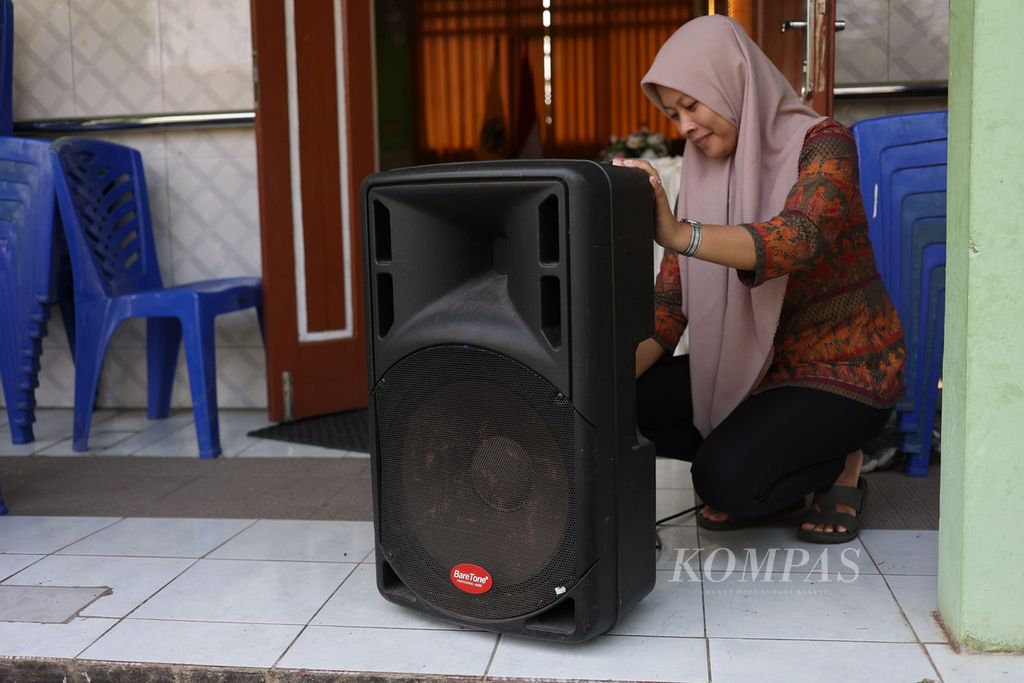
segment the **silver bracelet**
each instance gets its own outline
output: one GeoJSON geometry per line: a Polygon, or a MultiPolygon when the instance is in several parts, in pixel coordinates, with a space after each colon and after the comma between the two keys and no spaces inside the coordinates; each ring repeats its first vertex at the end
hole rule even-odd
{"type": "Polygon", "coordinates": [[[689,224],[692,228],[690,244],[685,251],[681,252],[683,256],[690,257],[694,256],[698,250],[700,246],[702,238],[702,232],[703,226],[700,221],[685,218],[679,220],[680,223],[684,222],[689,224]]]}

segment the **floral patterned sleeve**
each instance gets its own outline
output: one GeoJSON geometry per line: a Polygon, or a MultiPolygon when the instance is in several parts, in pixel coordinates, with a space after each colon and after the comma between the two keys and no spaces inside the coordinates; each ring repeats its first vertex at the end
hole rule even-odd
{"type": "Polygon", "coordinates": [[[687,322],[682,310],[682,297],[678,254],[670,249],[665,249],[655,284],[655,329],[653,338],[669,351],[674,351],[683,333],[687,322]]]}
{"type": "Polygon", "coordinates": [[[754,271],[739,271],[740,280],[752,287],[776,277],[812,267],[846,227],[858,188],[858,175],[856,146],[851,134],[843,127],[835,125],[816,127],[805,141],[799,162],[798,180],[790,192],[782,212],[771,220],[743,225],[754,238],[756,253],[756,267],[754,271]]]}

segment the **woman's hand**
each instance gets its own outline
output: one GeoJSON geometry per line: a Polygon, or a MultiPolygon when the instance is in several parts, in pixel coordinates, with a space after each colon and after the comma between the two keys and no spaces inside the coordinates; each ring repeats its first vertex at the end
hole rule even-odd
{"type": "Polygon", "coordinates": [[[647,173],[655,195],[656,203],[656,218],[654,239],[661,246],[680,252],[684,251],[689,245],[692,228],[687,224],[678,222],[670,205],[658,171],[647,161],[639,159],[613,159],[613,165],[639,169],[647,173]]]}

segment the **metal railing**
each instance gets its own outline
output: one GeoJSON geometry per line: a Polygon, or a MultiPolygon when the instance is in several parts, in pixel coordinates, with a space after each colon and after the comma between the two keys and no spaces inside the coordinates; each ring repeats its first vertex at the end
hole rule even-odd
{"type": "Polygon", "coordinates": [[[948,97],[948,81],[913,81],[908,82],[873,83],[851,84],[837,84],[833,91],[835,100],[861,100],[914,97],[948,97]]]}
{"type": "Polygon", "coordinates": [[[80,133],[112,131],[245,127],[252,126],[255,120],[255,112],[250,110],[126,115],[122,116],[61,118],[18,121],[14,122],[14,132],[26,134],[67,133],[80,133]]]}
{"type": "MultiPolygon", "coordinates": [[[[14,123],[14,132],[24,134],[79,133],[106,131],[156,130],[210,128],[247,127],[254,125],[255,112],[250,110],[236,110],[234,111],[177,113],[43,119],[19,121],[14,123]]],[[[916,81],[912,82],[845,84],[835,85],[834,96],[836,100],[863,100],[914,97],[948,97],[948,83],[944,81],[916,81]]]]}

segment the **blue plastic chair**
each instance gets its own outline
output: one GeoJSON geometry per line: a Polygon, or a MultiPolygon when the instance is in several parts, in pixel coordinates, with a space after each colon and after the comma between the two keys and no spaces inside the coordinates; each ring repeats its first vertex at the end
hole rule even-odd
{"type": "Polygon", "coordinates": [[[868,220],[869,236],[877,252],[883,243],[882,236],[885,223],[884,196],[881,192],[881,165],[882,153],[889,148],[937,140],[947,139],[947,112],[940,111],[881,117],[862,120],[851,126],[858,152],[860,185],[865,205],[868,220]]]}
{"type": "Polygon", "coordinates": [[[21,444],[33,441],[34,410],[42,337],[46,334],[53,288],[54,184],[48,143],[39,141],[0,136],[0,298],[0,368],[12,443],[21,444]]]}
{"type": "Polygon", "coordinates": [[[918,337],[919,322],[923,260],[925,249],[934,244],[946,244],[946,220],[943,207],[942,213],[932,214],[936,207],[927,205],[945,201],[945,193],[926,193],[908,197],[905,203],[904,222],[911,227],[906,231],[909,244],[905,270],[906,275],[899,305],[900,315],[903,320],[908,357],[905,373],[906,394],[896,408],[900,413],[900,431],[913,433],[918,427],[915,405],[921,395],[917,390],[917,378],[921,377],[924,356],[935,341],[934,336],[918,337]]]}
{"type": "Polygon", "coordinates": [[[214,320],[220,314],[255,307],[263,331],[261,279],[256,277],[239,277],[163,287],[158,266],[141,156],[134,149],[107,142],[83,138],[60,138],[52,146],[56,190],[74,276],[76,324],[75,355],[76,368],[73,449],[85,452],[103,359],[114,331],[127,317],[147,318],[148,414],[151,420],[168,416],[179,347],[184,340],[200,457],[211,458],[221,454],[216,393],[214,320]]]}
{"type": "MultiPolygon", "coordinates": [[[[905,238],[904,232],[910,232],[912,241],[912,223],[908,222],[904,228],[903,208],[906,201],[913,196],[945,191],[946,185],[946,167],[944,165],[899,169],[890,175],[890,191],[886,199],[889,209],[889,223],[887,240],[892,244],[902,243],[905,238]]],[[[921,346],[925,339],[917,339],[907,333],[907,329],[916,329],[917,307],[912,303],[899,312],[904,323],[908,356],[905,374],[907,390],[904,400],[897,408],[901,411],[900,430],[904,432],[914,431],[917,427],[916,420],[917,412],[914,407],[918,398],[915,387],[921,346]]],[[[899,267],[908,270],[907,279],[911,284],[920,280],[919,270],[913,269],[915,261],[912,257],[900,260],[899,267]]],[[[893,299],[899,306],[904,300],[902,292],[896,291],[891,293],[893,299]]],[[[908,216],[914,219],[921,218],[908,216]]]]}
{"type": "Polygon", "coordinates": [[[918,381],[918,389],[917,418],[919,427],[913,435],[916,441],[913,455],[908,459],[907,473],[913,476],[927,476],[932,443],[932,436],[937,405],[937,385],[942,371],[945,280],[946,244],[931,244],[924,251],[921,278],[921,308],[919,314],[919,337],[936,340],[925,353],[918,381]]]}
{"type": "Polygon", "coordinates": [[[12,87],[13,75],[13,50],[14,34],[13,5],[12,0],[0,0],[0,136],[11,136],[13,129],[12,87]]]}
{"type": "Polygon", "coordinates": [[[944,176],[947,154],[947,144],[945,140],[938,140],[912,145],[890,147],[883,151],[881,161],[880,190],[881,196],[887,199],[888,216],[885,223],[886,237],[884,245],[885,256],[883,278],[892,295],[899,296],[898,290],[905,265],[903,247],[906,229],[911,224],[901,221],[903,207],[898,195],[894,194],[894,181],[900,172],[915,168],[941,167],[944,176]]]}

